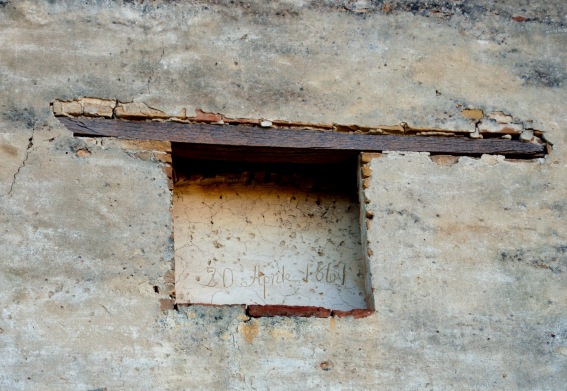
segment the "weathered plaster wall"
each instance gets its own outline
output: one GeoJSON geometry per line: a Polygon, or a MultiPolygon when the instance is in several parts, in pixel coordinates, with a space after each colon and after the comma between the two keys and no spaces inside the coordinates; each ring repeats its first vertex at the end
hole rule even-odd
{"type": "MultiPolygon", "coordinates": [[[[501,389],[563,389],[567,364],[566,274],[567,270],[567,231],[561,213],[565,200],[558,201],[557,194],[567,194],[565,180],[541,164],[498,162],[496,158],[485,155],[478,161],[463,156],[453,165],[439,166],[425,154],[389,154],[371,160],[371,185],[367,191],[368,210],[376,216],[368,231],[369,247],[375,251],[371,265],[381,334],[388,335],[389,350],[411,351],[414,362],[435,365],[437,370],[418,365],[433,388],[468,388],[477,382],[478,388],[501,389]]],[[[418,389],[417,373],[409,382],[418,389]]]]}
{"type": "Polygon", "coordinates": [[[401,1],[282,1],[278,2],[78,1],[4,0],[0,2],[0,298],[0,388],[5,389],[336,389],[562,389],[567,379],[566,217],[567,119],[563,104],[567,99],[567,9],[564,2],[455,2],[452,6],[401,1]],[[427,156],[390,154],[371,159],[367,207],[374,215],[368,230],[377,313],[365,319],[246,319],[240,308],[193,308],[160,312],[173,255],[169,183],[158,158],[125,151],[120,143],[94,144],[73,138],[49,112],[49,101],[92,96],[143,102],[172,114],[197,108],[230,116],[304,121],[394,125],[403,122],[427,128],[475,128],[460,115],[463,108],[501,110],[534,123],[555,144],[553,154],[537,163],[502,162],[488,156],[478,162],[463,158],[454,166],[438,165],[427,156]]]}

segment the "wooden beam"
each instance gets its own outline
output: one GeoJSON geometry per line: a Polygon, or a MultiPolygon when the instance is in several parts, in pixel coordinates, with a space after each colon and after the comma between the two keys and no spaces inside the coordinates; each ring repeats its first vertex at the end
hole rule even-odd
{"type": "Polygon", "coordinates": [[[155,140],[168,141],[198,146],[202,152],[208,145],[212,148],[225,147],[253,150],[258,149],[268,153],[272,147],[274,153],[296,150],[302,154],[308,153],[333,152],[337,153],[397,151],[429,152],[435,154],[446,154],[478,156],[482,154],[496,154],[517,158],[531,158],[545,156],[544,145],[520,142],[516,140],[490,139],[471,139],[462,137],[374,135],[366,134],[354,134],[303,129],[266,128],[246,126],[177,123],[173,122],[152,122],[59,117],[60,121],[77,136],[107,136],[130,139],[155,140]]]}
{"type": "Polygon", "coordinates": [[[323,164],[344,163],[350,161],[356,162],[359,152],[355,151],[331,150],[324,150],[293,148],[265,147],[250,147],[206,145],[173,142],[172,145],[172,152],[175,157],[204,160],[217,160],[251,162],[284,163],[304,163],[323,164]]]}

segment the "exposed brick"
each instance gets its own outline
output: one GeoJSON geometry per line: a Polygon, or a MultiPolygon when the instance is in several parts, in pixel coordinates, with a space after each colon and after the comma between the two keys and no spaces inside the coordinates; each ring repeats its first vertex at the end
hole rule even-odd
{"type": "Polygon", "coordinates": [[[172,158],[170,153],[165,152],[155,151],[154,153],[153,151],[154,159],[157,161],[169,164],[173,163],[172,162],[172,158]]]}
{"type": "Polygon", "coordinates": [[[150,107],[144,103],[140,102],[132,102],[128,103],[119,103],[114,111],[116,118],[127,119],[139,120],[148,119],[166,119],[171,117],[175,117],[180,119],[184,119],[186,117],[183,115],[177,116],[169,115],[162,111],[150,107]]]}
{"type": "Polygon", "coordinates": [[[55,116],[81,116],[83,113],[83,108],[79,102],[75,101],[64,101],[56,100],[51,104],[51,108],[55,116]]]}
{"type": "Polygon", "coordinates": [[[370,309],[352,309],[354,310],[347,311],[333,310],[332,313],[333,316],[342,317],[346,317],[351,316],[356,319],[364,318],[369,316],[374,313],[374,311],[370,309]]]}
{"type": "Polygon", "coordinates": [[[174,301],[171,299],[160,299],[160,311],[164,311],[173,310],[174,308],[174,301]]]}
{"type": "Polygon", "coordinates": [[[257,119],[237,118],[228,118],[222,115],[222,119],[225,123],[232,124],[255,125],[259,125],[261,121],[257,119]]]}
{"type": "Polygon", "coordinates": [[[162,171],[169,177],[167,178],[172,178],[173,172],[173,171],[172,167],[168,165],[168,166],[162,168],[162,171]]]}
{"type": "Polygon", "coordinates": [[[502,124],[504,123],[499,123],[493,119],[484,119],[478,126],[479,131],[481,134],[486,133],[509,134],[521,134],[523,130],[523,124],[519,123],[510,123],[502,124]]]}
{"type": "Polygon", "coordinates": [[[175,296],[175,285],[172,283],[168,283],[170,284],[166,284],[162,287],[162,291],[159,293],[162,293],[166,295],[175,296]]]}
{"type": "Polygon", "coordinates": [[[198,108],[195,111],[195,117],[188,118],[196,121],[203,122],[218,122],[223,120],[223,119],[222,115],[214,113],[207,113],[198,108]]]}
{"type": "Polygon", "coordinates": [[[479,109],[463,109],[461,112],[462,116],[473,120],[478,120],[482,119],[484,115],[483,110],[479,109]]]}
{"type": "Polygon", "coordinates": [[[451,166],[455,164],[459,161],[459,157],[458,156],[448,155],[432,155],[434,156],[430,156],[431,160],[437,164],[443,166],[451,166]]]}
{"type": "Polygon", "coordinates": [[[372,159],[382,157],[382,153],[373,153],[363,152],[365,153],[361,153],[361,163],[364,164],[370,163],[372,159]]]}
{"type": "Polygon", "coordinates": [[[168,179],[168,186],[169,190],[173,190],[174,185],[173,180],[173,170],[171,166],[169,165],[165,167],[162,167],[162,171],[165,173],[168,179]]]}
{"type": "Polygon", "coordinates": [[[114,100],[110,100],[94,98],[83,98],[79,100],[79,101],[83,108],[83,115],[87,116],[96,117],[112,118],[114,113],[114,109],[117,102],[114,100]]]}
{"type": "Polygon", "coordinates": [[[329,317],[331,314],[331,310],[322,307],[302,306],[269,305],[250,305],[248,308],[248,315],[252,317],[272,317],[277,316],[300,317],[329,317]]]}
{"type": "Polygon", "coordinates": [[[173,270],[169,270],[163,275],[163,279],[165,283],[175,283],[175,273],[173,270]]]}
{"type": "Polygon", "coordinates": [[[76,156],[81,157],[88,157],[92,154],[91,153],[87,148],[81,148],[76,151],[76,156]]]}

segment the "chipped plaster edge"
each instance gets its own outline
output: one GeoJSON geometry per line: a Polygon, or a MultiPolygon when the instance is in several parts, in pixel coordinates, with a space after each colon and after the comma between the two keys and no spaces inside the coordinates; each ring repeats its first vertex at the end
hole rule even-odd
{"type": "Polygon", "coordinates": [[[533,120],[522,120],[502,111],[497,111],[486,113],[480,108],[462,108],[461,113],[462,118],[469,126],[441,128],[414,127],[403,121],[394,125],[363,125],[328,123],[312,123],[262,118],[258,119],[242,118],[231,118],[219,113],[206,112],[199,108],[195,109],[195,113],[192,117],[187,115],[187,110],[183,109],[178,113],[168,113],[152,107],[142,102],[122,102],[116,99],[82,97],[71,100],[61,100],[57,99],[50,103],[50,108],[55,116],[71,117],[88,117],[171,122],[243,125],[278,128],[298,128],[339,132],[418,136],[426,137],[435,136],[479,138],[492,138],[513,139],[531,143],[544,144],[548,146],[548,154],[552,143],[546,139],[544,131],[536,128],[533,120]]]}

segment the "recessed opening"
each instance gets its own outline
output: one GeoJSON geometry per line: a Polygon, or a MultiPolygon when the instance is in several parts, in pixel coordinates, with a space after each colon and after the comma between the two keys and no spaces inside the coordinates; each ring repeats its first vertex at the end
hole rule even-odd
{"type": "Polygon", "coordinates": [[[281,315],[328,316],[334,311],[343,313],[355,310],[367,310],[366,270],[361,239],[360,212],[357,179],[357,160],[354,156],[344,157],[340,162],[282,163],[281,158],[267,159],[268,154],[248,154],[239,161],[230,160],[236,155],[223,156],[225,160],[206,160],[199,152],[198,159],[188,157],[189,153],[177,153],[174,146],[174,163],[175,176],[173,209],[175,242],[176,304],[243,305],[253,308],[252,315],[281,315]]]}
{"type": "MultiPolygon", "coordinates": [[[[331,314],[361,317],[372,313],[374,306],[368,261],[373,252],[366,245],[366,225],[373,215],[366,212],[366,200],[362,188],[368,187],[370,171],[367,166],[355,166],[359,153],[379,153],[383,151],[429,152],[437,163],[450,165],[456,160],[434,155],[471,156],[494,154],[521,159],[539,158],[550,152],[551,144],[545,143],[541,131],[513,122],[514,118],[501,112],[490,113],[486,119],[490,125],[467,135],[461,131],[413,128],[406,126],[382,126],[332,125],[230,118],[197,110],[194,117],[164,119],[165,114],[153,110],[148,114],[137,105],[102,99],[85,98],[73,101],[55,101],[52,105],[55,115],[75,136],[104,137],[165,142],[171,146],[177,178],[174,194],[174,212],[176,260],[175,280],[177,304],[246,305],[250,316],[281,315],[327,316],[331,314]],[[357,206],[353,183],[356,177],[359,181],[359,198],[365,200],[357,206]],[[291,201],[298,201],[293,211],[291,201]],[[208,222],[205,210],[211,211],[208,222]],[[213,161],[231,162],[222,164],[213,161]]],[[[135,154],[159,162],[170,180],[169,148],[161,145],[156,152],[135,154]]],[[[168,290],[171,297],[175,296],[168,271],[168,290]]],[[[464,109],[462,114],[469,119],[471,110],[464,109]]],[[[483,115],[482,110],[473,110],[475,115],[483,115]]]]}

